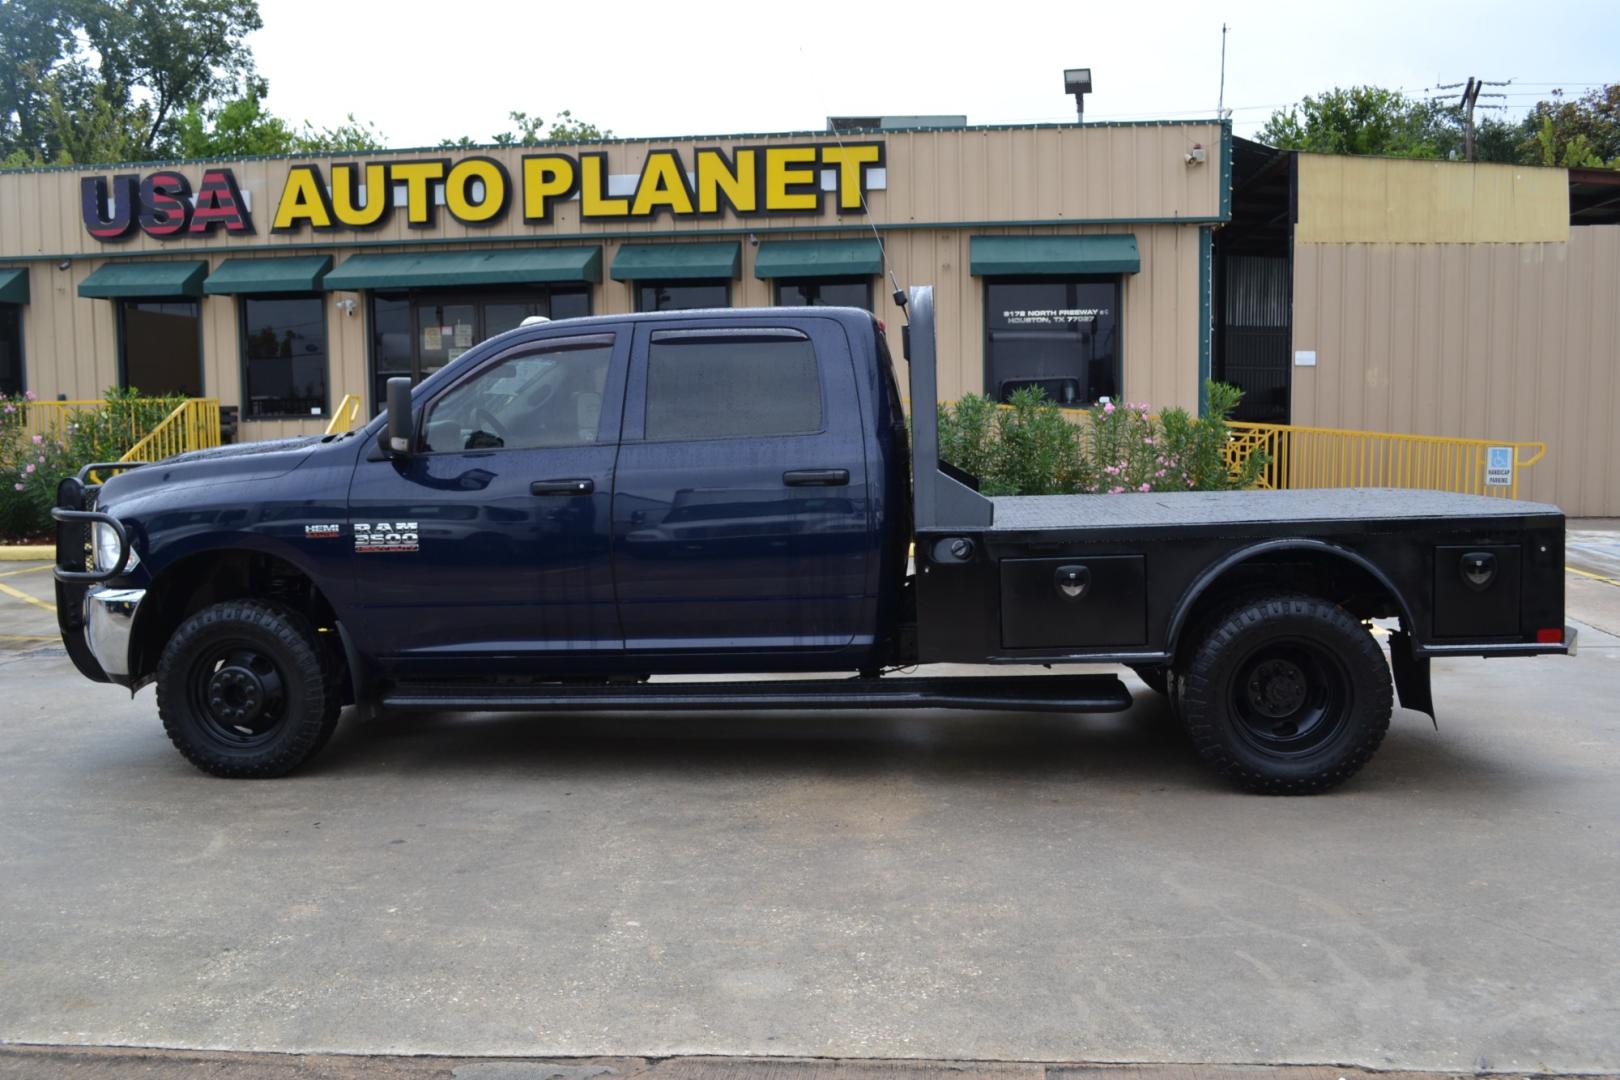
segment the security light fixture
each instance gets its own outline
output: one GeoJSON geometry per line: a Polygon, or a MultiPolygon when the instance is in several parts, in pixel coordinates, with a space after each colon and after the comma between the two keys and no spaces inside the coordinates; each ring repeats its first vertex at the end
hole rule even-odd
{"type": "Polygon", "coordinates": [[[1065,69],[1065,86],[1066,92],[1073,95],[1076,102],[1078,123],[1084,123],[1084,96],[1092,91],[1091,69],[1087,68],[1065,69]]]}

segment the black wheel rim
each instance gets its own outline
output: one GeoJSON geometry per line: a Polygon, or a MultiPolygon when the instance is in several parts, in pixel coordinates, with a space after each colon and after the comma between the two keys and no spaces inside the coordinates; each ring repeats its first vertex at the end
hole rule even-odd
{"type": "Polygon", "coordinates": [[[271,740],[287,716],[285,681],[276,661],[256,645],[241,640],[215,644],[198,657],[190,671],[188,681],[189,702],[205,733],[220,745],[234,749],[254,748],[271,740]]]}
{"type": "Polygon", "coordinates": [[[1237,673],[1229,692],[1237,733],[1250,745],[1268,755],[1286,757],[1304,756],[1333,741],[1347,724],[1353,701],[1351,680],[1345,666],[1332,652],[1313,642],[1300,639],[1272,640],[1248,653],[1236,667],[1237,673]]]}

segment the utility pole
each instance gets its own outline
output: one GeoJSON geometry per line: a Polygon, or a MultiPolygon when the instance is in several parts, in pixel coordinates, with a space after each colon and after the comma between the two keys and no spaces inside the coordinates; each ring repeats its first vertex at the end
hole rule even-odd
{"type": "Polygon", "coordinates": [[[1464,111],[1464,159],[1471,162],[1474,157],[1474,112],[1483,83],[1470,75],[1463,91],[1462,98],[1460,103],[1464,111]]]}
{"type": "Polygon", "coordinates": [[[1227,24],[1223,23],[1221,29],[1220,77],[1218,97],[1217,119],[1225,119],[1224,102],[1224,89],[1226,42],[1228,29],[1227,24]]]}
{"type": "Polygon", "coordinates": [[[1482,93],[1484,86],[1508,86],[1514,80],[1489,81],[1470,76],[1465,83],[1441,84],[1433,88],[1439,90],[1463,89],[1459,105],[1463,115],[1464,137],[1464,160],[1473,162],[1475,154],[1475,135],[1474,114],[1475,108],[1506,108],[1505,104],[1478,105],[1480,97],[1505,99],[1506,95],[1500,92],[1482,93]]]}

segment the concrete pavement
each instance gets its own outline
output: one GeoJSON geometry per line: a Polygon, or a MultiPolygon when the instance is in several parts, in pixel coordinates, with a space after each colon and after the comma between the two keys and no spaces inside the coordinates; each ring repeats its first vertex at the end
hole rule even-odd
{"type": "Polygon", "coordinates": [[[409,717],[344,728],[313,769],[285,781],[218,782],[190,769],[163,739],[150,699],[84,683],[52,645],[0,655],[0,1041],[303,1052],[496,1055],[748,1055],[1001,1061],[1336,1062],[1387,1068],[1538,1072],[1612,1070],[1620,1060],[1620,679],[1620,588],[1583,578],[1570,584],[1571,612],[1587,619],[1579,658],[1437,663],[1440,729],[1405,711],[1370,768],[1336,796],[1298,800],[1233,795],[1203,773],[1166,729],[1163,703],[1138,686],[1137,709],[1117,718],[958,714],[659,717],[409,717]]]}

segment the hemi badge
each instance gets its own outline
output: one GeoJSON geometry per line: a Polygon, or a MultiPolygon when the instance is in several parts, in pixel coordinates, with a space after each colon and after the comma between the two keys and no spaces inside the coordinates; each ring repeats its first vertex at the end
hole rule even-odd
{"type": "Polygon", "coordinates": [[[306,538],[320,539],[335,538],[340,537],[342,525],[333,523],[331,524],[310,524],[305,526],[304,531],[306,538]]]}

